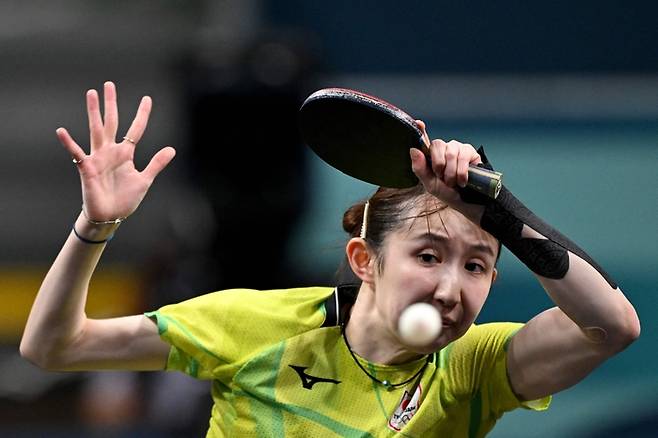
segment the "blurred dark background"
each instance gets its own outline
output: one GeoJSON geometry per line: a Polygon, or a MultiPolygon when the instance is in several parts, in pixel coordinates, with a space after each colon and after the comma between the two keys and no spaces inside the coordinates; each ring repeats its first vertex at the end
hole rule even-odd
{"type": "MultiPolygon", "coordinates": [[[[54,135],[55,128],[65,125],[82,145],[86,143],[85,91],[112,79],[118,86],[122,133],[127,129],[142,94],[154,97],[154,109],[147,132],[137,148],[136,163],[142,167],[161,146],[175,145],[179,156],[159,177],[137,213],[124,223],[107,250],[93,284],[87,313],[97,317],[139,312],[214,290],[232,287],[269,288],[331,283],[342,253],[341,213],[354,202],[375,189],[331,169],[309,153],[297,136],[296,111],[306,95],[320,87],[345,85],[386,99],[427,122],[432,136],[484,145],[495,167],[505,172],[506,184],[536,212],[578,242],[616,278],[637,309],[644,327],[640,341],[602,366],[578,386],[555,396],[551,410],[541,414],[520,411],[505,415],[490,437],[653,437],[658,416],[656,268],[658,264],[656,169],[658,165],[658,4],[646,1],[463,2],[386,0],[315,2],[296,0],[188,1],[6,0],[0,3],[0,204],[0,300],[5,309],[0,320],[0,436],[32,437],[141,436],[203,436],[209,416],[208,384],[167,373],[43,373],[18,357],[17,347],[29,308],[40,282],[67,235],[81,205],[78,175],[54,135]]],[[[551,304],[522,265],[504,252],[500,277],[479,320],[525,321],[551,304]]]]}

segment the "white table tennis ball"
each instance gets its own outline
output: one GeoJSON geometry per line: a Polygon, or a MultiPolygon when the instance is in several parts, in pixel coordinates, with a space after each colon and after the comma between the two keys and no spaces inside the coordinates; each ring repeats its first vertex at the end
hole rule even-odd
{"type": "Polygon", "coordinates": [[[426,303],[416,303],[407,307],[401,314],[398,323],[398,331],[402,339],[407,345],[414,346],[425,346],[431,343],[439,336],[442,326],[442,322],[440,314],[436,308],[426,303]]]}

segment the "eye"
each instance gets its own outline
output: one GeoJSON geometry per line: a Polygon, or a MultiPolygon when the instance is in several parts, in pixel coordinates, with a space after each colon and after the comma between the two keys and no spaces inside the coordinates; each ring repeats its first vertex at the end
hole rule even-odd
{"type": "Polygon", "coordinates": [[[438,263],[439,259],[432,253],[422,253],[418,255],[418,257],[419,261],[424,264],[431,264],[438,263]]]}
{"type": "Polygon", "coordinates": [[[482,264],[474,262],[468,262],[470,263],[466,263],[465,268],[467,271],[475,273],[482,273],[486,271],[486,269],[482,264]]]}

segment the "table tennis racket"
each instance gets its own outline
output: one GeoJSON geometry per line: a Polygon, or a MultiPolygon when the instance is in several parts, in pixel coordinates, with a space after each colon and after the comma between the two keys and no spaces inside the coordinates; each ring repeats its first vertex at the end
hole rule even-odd
{"type": "MultiPolygon", "coordinates": [[[[333,167],[346,174],[363,181],[385,187],[400,188],[413,187],[418,181],[411,168],[409,149],[413,147],[423,151],[429,161],[429,150],[423,139],[421,130],[415,120],[405,112],[391,104],[380,99],[357,91],[343,88],[326,88],[314,92],[302,104],[299,115],[300,129],[303,140],[320,158],[333,167]]],[[[471,165],[468,172],[468,186],[477,191],[495,199],[502,188],[502,173],[471,165]]]]}

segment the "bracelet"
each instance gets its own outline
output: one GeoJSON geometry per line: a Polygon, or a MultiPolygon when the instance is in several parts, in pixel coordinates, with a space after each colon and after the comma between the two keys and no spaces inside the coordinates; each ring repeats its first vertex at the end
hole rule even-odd
{"type": "Polygon", "coordinates": [[[117,224],[119,224],[124,221],[127,217],[122,217],[114,219],[103,221],[97,221],[89,218],[86,213],[84,209],[84,205],[82,205],[82,212],[86,220],[90,223],[96,225],[117,224]]]}
{"type": "Polygon", "coordinates": [[[72,228],[72,229],[76,237],[80,239],[82,241],[89,244],[102,244],[107,242],[113,238],[114,234],[112,234],[107,238],[103,240],[94,240],[88,239],[80,235],[75,228],[75,224],[72,228]]]}

